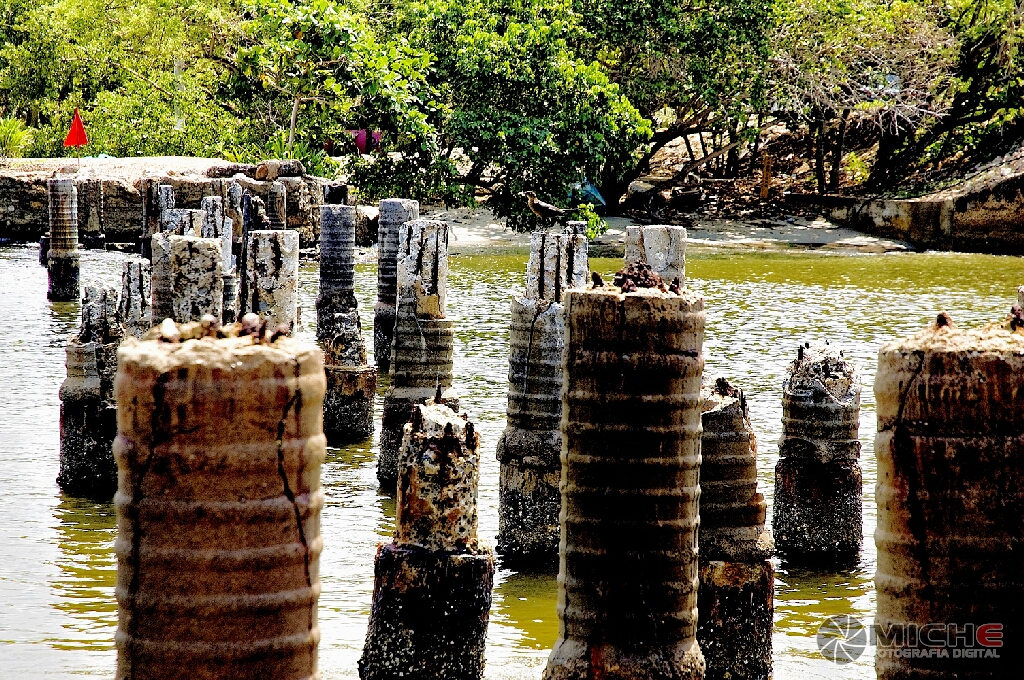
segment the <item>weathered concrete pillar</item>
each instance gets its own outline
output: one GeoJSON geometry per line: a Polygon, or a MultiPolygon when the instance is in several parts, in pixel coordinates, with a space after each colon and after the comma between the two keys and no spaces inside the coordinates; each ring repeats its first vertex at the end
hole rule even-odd
{"type": "Polygon", "coordinates": [[[47,257],[48,277],[48,299],[55,302],[67,302],[79,300],[79,281],[80,255],[78,251],[78,219],[77,192],[73,179],[48,179],[47,186],[49,209],[50,243],[47,257]]]}
{"type": "Polygon", "coordinates": [[[335,445],[365,439],[373,434],[373,405],[377,382],[377,368],[367,364],[354,286],[354,253],[356,210],[353,206],[325,205],[320,208],[320,287],[316,303],[317,315],[317,339],[324,351],[327,388],[324,404],[324,430],[330,444],[335,445]]]}
{"type": "Polygon", "coordinates": [[[204,210],[172,208],[164,210],[161,214],[161,232],[171,235],[192,236],[197,236],[201,235],[206,214],[204,210]]]}
{"type": "Polygon", "coordinates": [[[162,231],[163,211],[175,208],[175,196],[173,186],[158,183],[152,180],[147,180],[145,189],[146,193],[143,208],[143,227],[141,235],[141,249],[142,257],[152,260],[152,253],[150,240],[153,235],[162,231]]]}
{"type": "Polygon", "coordinates": [[[49,230],[40,237],[39,248],[39,264],[44,268],[48,266],[48,256],[50,248],[50,237],[49,230]]]}
{"type": "Polygon", "coordinates": [[[104,223],[104,197],[103,180],[95,178],[79,179],[77,186],[78,190],[80,236],[83,247],[90,249],[103,249],[105,244],[104,223]]]}
{"type": "Polygon", "coordinates": [[[150,239],[151,249],[151,293],[152,297],[151,312],[153,325],[157,325],[165,319],[169,318],[173,319],[173,281],[170,262],[170,234],[159,232],[153,234],[150,239]]]}
{"type": "Polygon", "coordinates": [[[477,489],[479,476],[478,435],[464,414],[458,415],[442,404],[416,405],[412,422],[405,426],[400,468],[395,541],[379,546],[375,562],[374,595],[366,641],[358,669],[361,680],[383,680],[401,677],[414,678],[479,679],[482,675],[494,569],[494,555],[477,540],[477,489]]]}
{"type": "Polygon", "coordinates": [[[203,337],[203,324],[177,326],[169,322],[154,330],[155,340],[127,340],[119,350],[117,379],[118,435],[113,449],[120,475],[115,504],[118,514],[118,583],[117,678],[316,678],[317,671],[320,520],[324,499],[319,472],[326,453],[321,420],[324,380],[320,350],[286,336],[270,343],[252,337],[203,337]]]}
{"type": "Polygon", "coordinates": [[[170,250],[169,260],[170,270],[172,319],[180,323],[199,320],[208,314],[219,320],[222,316],[223,290],[223,276],[221,260],[221,243],[219,239],[210,239],[191,236],[169,236],[170,250]]]}
{"type": "Polygon", "coordinates": [[[498,551],[508,560],[555,563],[558,555],[562,435],[561,430],[561,392],[563,383],[564,313],[562,297],[567,289],[585,287],[588,277],[587,239],[583,235],[536,233],[531,236],[531,254],[528,262],[526,295],[511,298],[511,315],[507,426],[497,444],[497,457],[500,462],[498,551]]]}
{"type": "Polygon", "coordinates": [[[125,329],[125,334],[140,338],[153,326],[152,312],[151,265],[149,261],[143,258],[129,258],[123,262],[122,279],[122,290],[118,308],[120,317],[125,329]]]}
{"type": "Polygon", "coordinates": [[[397,299],[397,263],[399,244],[399,230],[402,225],[419,217],[419,205],[417,201],[405,199],[385,199],[379,203],[378,234],[378,297],[374,310],[374,357],[380,374],[388,376],[390,369],[391,353],[396,321],[397,299]]]}
{"type": "Polygon", "coordinates": [[[224,211],[225,217],[229,218],[232,222],[232,232],[234,241],[238,241],[242,232],[242,199],[244,191],[240,183],[236,180],[231,180],[227,185],[227,187],[224,198],[224,211]]]}
{"type": "Polygon", "coordinates": [[[287,229],[286,194],[286,187],[281,181],[272,181],[266,207],[267,216],[269,220],[271,230],[282,230],[287,229]]]}
{"type": "Polygon", "coordinates": [[[220,317],[224,323],[233,322],[237,317],[237,305],[238,291],[235,261],[233,253],[233,222],[226,214],[224,199],[218,196],[207,196],[202,199],[204,218],[201,234],[204,239],[216,239],[221,243],[222,281],[223,298],[221,306],[222,312],[220,317]]]}
{"type": "Polygon", "coordinates": [[[859,372],[838,347],[806,343],[798,352],[783,386],[783,434],[779,443],[779,458],[777,462],[773,518],[773,532],[779,552],[794,563],[829,563],[854,559],[862,545],[862,474],[859,462],[860,444],[858,437],[861,386],[859,372]]]}
{"type": "Polygon", "coordinates": [[[391,381],[384,400],[377,475],[383,489],[394,489],[398,472],[397,459],[401,443],[402,429],[409,420],[414,405],[423,403],[432,398],[457,410],[459,403],[458,395],[452,387],[454,334],[452,320],[447,318],[445,312],[448,268],[448,223],[440,221],[412,220],[401,227],[398,261],[398,306],[390,372],[391,381]]]}
{"type": "Polygon", "coordinates": [[[565,378],[562,425],[565,442],[562,457],[563,482],[558,610],[559,636],[542,677],[550,680],[596,678],[616,679],[703,678],[704,661],[695,637],[697,625],[698,563],[697,542],[701,422],[700,384],[703,367],[702,343],[705,319],[702,296],[687,291],[677,294],[646,287],[624,295],[617,287],[604,286],[566,293],[565,378]]]}
{"type": "Polygon", "coordinates": [[[269,221],[266,215],[264,203],[261,199],[245,191],[242,197],[242,233],[238,259],[238,300],[237,317],[239,321],[246,312],[247,306],[246,301],[251,299],[248,283],[249,276],[248,271],[250,236],[253,231],[269,229],[269,221]]]}
{"type": "Polygon", "coordinates": [[[349,185],[338,182],[327,182],[323,184],[323,198],[324,204],[337,205],[349,205],[350,190],[349,185]]]}
{"type": "Polygon", "coordinates": [[[912,336],[885,344],[880,350],[875,385],[878,425],[876,438],[878,519],[875,536],[878,558],[876,577],[877,607],[875,622],[879,631],[891,631],[891,638],[878,637],[875,667],[878,679],[1020,678],[1019,646],[1024,627],[1020,622],[1021,594],[1024,590],[1024,452],[1024,388],[1024,330],[1001,323],[968,330],[957,329],[944,312],[933,325],[912,336]],[[935,655],[937,637],[948,656],[935,655]]]}
{"type": "Polygon", "coordinates": [[[297,232],[288,230],[257,230],[249,233],[246,270],[245,297],[240,300],[241,314],[251,312],[257,314],[273,328],[283,324],[293,330],[297,322],[298,304],[298,278],[299,236],[297,232]]]}
{"type": "Polygon", "coordinates": [[[649,265],[664,281],[667,286],[674,283],[679,287],[685,286],[685,254],[687,233],[685,227],[665,225],[627,226],[625,246],[625,260],[626,264],[643,262],[649,265]]]}
{"type": "Polygon", "coordinates": [[[109,501],[116,489],[117,475],[111,449],[116,433],[116,412],[113,396],[113,381],[116,368],[116,351],[125,333],[118,311],[117,293],[113,288],[105,289],[87,286],[82,302],[82,317],[79,333],[71,337],[66,348],[67,364],[67,377],[61,386],[60,447],[58,485],[68,494],[109,501]]]}
{"type": "Polygon", "coordinates": [[[766,679],[772,674],[772,640],[774,569],[770,559],[774,552],[774,543],[770,532],[765,528],[766,504],[763,495],[757,492],[757,441],[751,425],[745,396],[720,377],[713,385],[707,384],[702,388],[702,460],[700,474],[700,589],[698,599],[699,618],[697,638],[707,666],[706,678],[719,680],[766,679]]]}

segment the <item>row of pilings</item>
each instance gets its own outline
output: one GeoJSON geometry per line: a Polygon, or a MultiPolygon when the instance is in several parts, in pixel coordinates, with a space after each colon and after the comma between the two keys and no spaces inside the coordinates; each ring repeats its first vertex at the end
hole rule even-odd
{"type": "MultiPolygon", "coordinates": [[[[508,427],[500,440],[500,549],[505,559],[559,561],[559,636],[544,678],[762,678],[771,675],[772,561],[776,548],[790,563],[829,567],[848,563],[861,548],[860,373],[840,349],[826,343],[801,345],[784,381],[773,534],[766,529],[766,502],[757,489],[757,441],[742,388],[703,376],[704,300],[685,286],[685,230],[655,226],[628,229],[626,264],[608,284],[595,275],[587,287],[586,242],[573,224],[562,234],[534,234],[525,295],[513,298],[508,427]]],[[[121,292],[86,287],[81,330],[68,345],[68,379],[62,387],[62,485],[100,485],[104,447],[112,445],[118,466],[118,677],[311,677],[317,675],[320,473],[326,441],[356,439],[371,429],[374,367],[367,367],[353,288],[353,212],[349,206],[324,206],[317,348],[289,337],[296,326],[297,249],[287,231],[269,229],[263,206],[243,195],[239,321],[225,324],[225,276],[234,276],[226,219],[216,201],[151,237],[152,258],[126,261],[121,292]],[[332,367],[341,426],[327,434],[332,367]]],[[[1008,321],[963,332],[944,313],[924,332],[881,348],[878,375],[878,624],[890,633],[877,648],[879,677],[960,677],[978,666],[920,653],[922,626],[955,624],[976,641],[1015,640],[1014,608],[1020,585],[1021,496],[1023,315],[1016,305],[1008,321]]],[[[452,321],[446,317],[448,224],[414,218],[397,225],[393,332],[378,477],[399,496],[395,540],[378,549],[370,623],[360,667],[361,677],[481,677],[495,559],[477,537],[478,436],[452,389],[452,321]]],[[[1012,677],[1006,661],[985,668],[982,677],[1012,677]]]]}

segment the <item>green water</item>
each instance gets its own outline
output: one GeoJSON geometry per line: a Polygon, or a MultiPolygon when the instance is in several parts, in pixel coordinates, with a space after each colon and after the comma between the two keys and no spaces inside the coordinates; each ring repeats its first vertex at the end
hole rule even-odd
{"type": "MultiPolygon", "coordinates": [[[[864,385],[860,433],[863,445],[865,546],[857,566],[834,574],[780,569],[776,572],[775,678],[874,678],[871,649],[855,663],[837,667],[819,656],[813,635],[824,617],[846,612],[869,622],[875,605],[871,578],[874,571],[874,403],[872,389],[877,349],[886,340],[918,330],[944,308],[962,325],[978,324],[1006,314],[1024,277],[1024,259],[989,256],[940,254],[844,256],[809,253],[691,252],[687,265],[689,287],[705,294],[708,319],[705,346],[708,375],[725,375],[746,391],[759,442],[761,488],[771,505],[781,415],[780,388],[786,364],[804,340],[827,339],[841,346],[861,367],[864,385]]],[[[46,272],[38,266],[34,247],[0,247],[0,521],[0,678],[112,677],[115,660],[113,637],[116,624],[114,539],[115,519],[112,506],[63,497],[57,488],[59,404],[56,393],[64,376],[64,343],[78,321],[78,304],[51,305],[45,300],[46,272]]],[[[376,490],[374,441],[330,452],[322,475],[328,501],[323,513],[323,535],[320,663],[324,679],[355,677],[370,605],[374,551],[393,529],[394,501],[376,490]]],[[[465,407],[479,426],[484,450],[480,492],[480,535],[492,541],[497,529],[497,464],[492,452],[504,424],[509,297],[523,285],[524,256],[457,256],[451,260],[449,315],[457,319],[455,376],[465,407]]],[[[557,633],[555,575],[524,574],[498,568],[487,651],[487,678],[538,678],[557,633]]],[[[83,252],[83,280],[120,287],[120,254],[83,252]]],[[[356,279],[366,339],[370,340],[376,276],[373,265],[361,265],[356,279]]],[[[316,266],[302,267],[302,305],[306,335],[313,332],[316,266]]],[[[592,268],[608,275],[619,267],[616,260],[592,260],[592,268]]]]}

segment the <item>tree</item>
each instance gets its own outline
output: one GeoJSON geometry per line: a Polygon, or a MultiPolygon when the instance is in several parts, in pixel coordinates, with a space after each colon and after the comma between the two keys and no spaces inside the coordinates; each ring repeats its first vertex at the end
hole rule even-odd
{"type": "Polygon", "coordinates": [[[807,124],[819,191],[837,190],[847,125],[853,115],[859,121],[877,125],[883,142],[915,129],[922,122],[944,116],[946,105],[937,95],[950,81],[956,39],[937,22],[935,14],[917,2],[870,0],[789,0],[779,6],[770,79],[776,106],[797,121],[807,124]],[[825,156],[831,156],[831,177],[826,177],[825,156]]]}

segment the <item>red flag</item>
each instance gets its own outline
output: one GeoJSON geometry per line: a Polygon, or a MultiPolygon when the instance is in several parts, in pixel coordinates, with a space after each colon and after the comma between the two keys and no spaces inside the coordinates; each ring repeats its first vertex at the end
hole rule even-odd
{"type": "Polygon", "coordinates": [[[70,130],[63,144],[66,148],[71,146],[78,147],[88,144],[88,140],[84,126],[78,110],[76,107],[70,130]]]}

